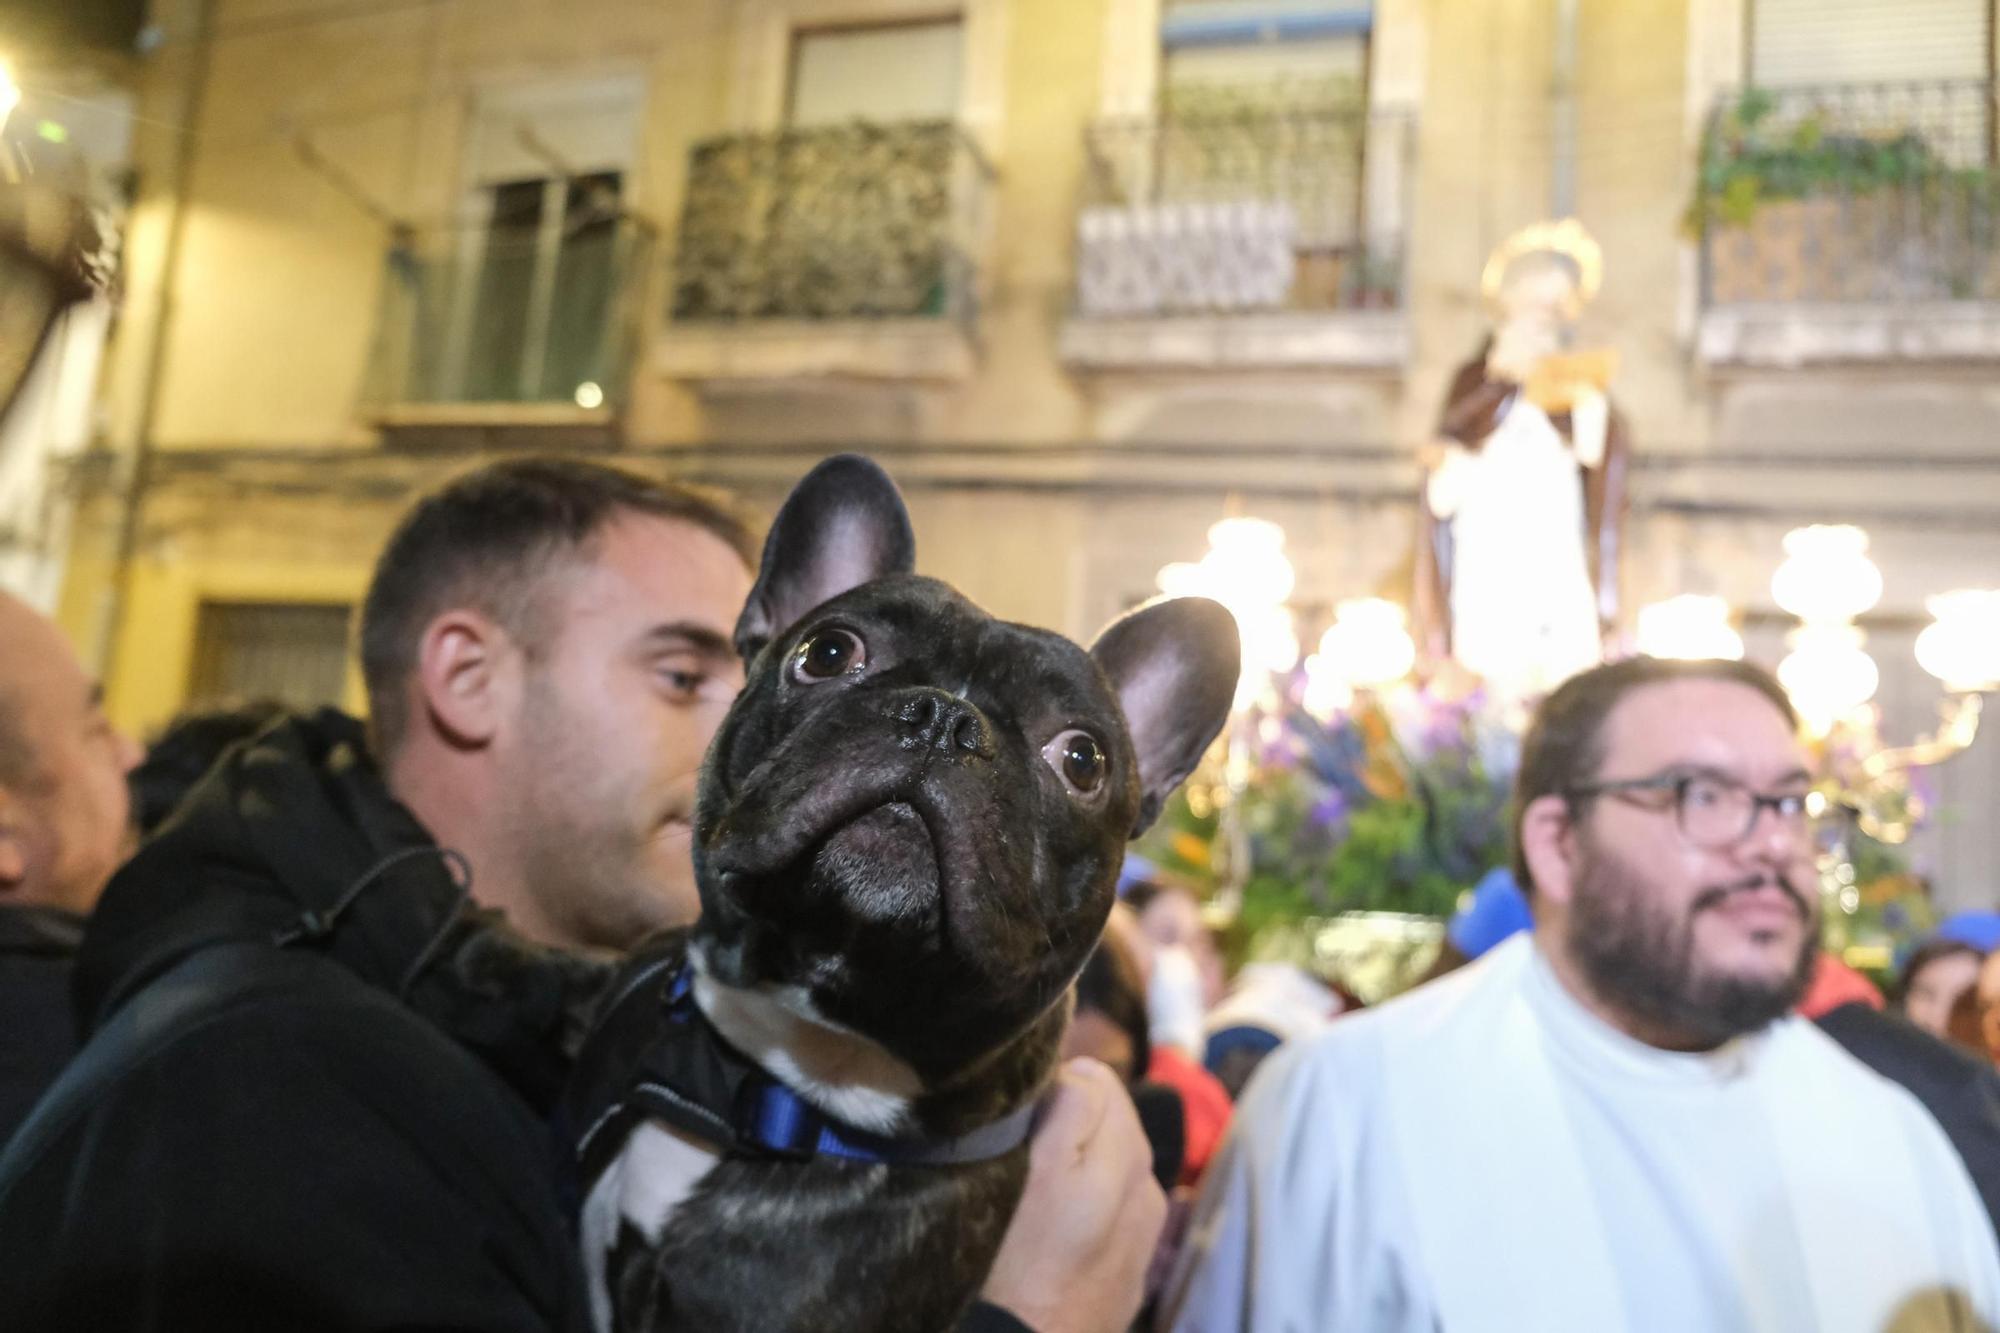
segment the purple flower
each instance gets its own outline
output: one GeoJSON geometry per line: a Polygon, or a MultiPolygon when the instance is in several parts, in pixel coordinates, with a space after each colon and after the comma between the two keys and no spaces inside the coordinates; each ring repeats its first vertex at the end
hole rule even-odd
{"type": "Polygon", "coordinates": [[[1311,825],[1319,830],[1329,828],[1344,819],[1349,805],[1339,789],[1331,789],[1313,804],[1308,813],[1308,819],[1311,825]]]}

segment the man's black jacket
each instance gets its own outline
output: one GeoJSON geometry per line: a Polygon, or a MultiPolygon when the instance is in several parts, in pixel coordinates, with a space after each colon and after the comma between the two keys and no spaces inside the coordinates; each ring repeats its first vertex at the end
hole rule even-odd
{"type": "Polygon", "coordinates": [[[53,908],[0,906],[0,1148],[74,1054],[77,1039],[68,996],[73,958],[83,933],[83,919],[53,908]]]}
{"type": "Polygon", "coordinates": [[[589,1321],[546,1116],[561,1088],[565,1028],[584,980],[578,966],[519,945],[468,910],[452,865],[380,782],[353,720],[329,711],[280,724],[221,764],[107,889],[75,962],[74,997],[87,1044],[0,1158],[0,1319],[6,1330],[458,1329],[491,1331],[584,1329],[589,1321]]]}

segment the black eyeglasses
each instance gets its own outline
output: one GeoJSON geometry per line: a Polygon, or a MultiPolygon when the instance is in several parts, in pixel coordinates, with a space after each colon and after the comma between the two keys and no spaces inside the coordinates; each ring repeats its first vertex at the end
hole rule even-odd
{"type": "Polygon", "coordinates": [[[1602,795],[1619,797],[1642,808],[1663,812],[1671,804],[1681,833],[1691,844],[1706,850],[1721,850],[1735,846],[1751,835],[1762,812],[1769,808],[1783,826],[1808,842],[1816,836],[1816,822],[1808,792],[1761,794],[1726,776],[1710,773],[1669,772],[1649,777],[1604,782],[1569,788],[1565,794],[1572,802],[1602,795]],[[1658,799],[1643,799],[1649,792],[1658,799]]]}

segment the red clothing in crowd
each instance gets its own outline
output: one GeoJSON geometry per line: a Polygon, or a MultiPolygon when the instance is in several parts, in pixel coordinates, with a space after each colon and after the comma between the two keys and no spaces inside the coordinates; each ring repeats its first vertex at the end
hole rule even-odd
{"type": "Polygon", "coordinates": [[[1154,1045],[1146,1077],[1171,1087],[1182,1096],[1185,1118],[1185,1145],[1181,1184],[1194,1185],[1224,1138],[1232,1112],[1231,1100],[1218,1079],[1174,1046],[1154,1045]]]}
{"type": "Polygon", "coordinates": [[[1830,954],[1822,952],[1818,956],[1806,993],[1797,1007],[1797,1012],[1808,1019],[1815,1019],[1843,1005],[1858,1002],[1876,1010],[1885,1009],[1885,1001],[1879,989],[1864,976],[1830,954]]]}

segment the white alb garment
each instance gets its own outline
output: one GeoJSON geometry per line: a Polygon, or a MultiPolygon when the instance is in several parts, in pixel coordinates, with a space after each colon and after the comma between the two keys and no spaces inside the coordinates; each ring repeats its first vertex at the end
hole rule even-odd
{"type": "Polygon", "coordinates": [[[1149,1040],[1156,1046],[1173,1046],[1197,1061],[1201,1060],[1205,1046],[1203,993],[1199,966],[1190,950],[1181,945],[1157,945],[1154,950],[1151,973],[1146,996],[1149,1021],[1149,1040]]]}
{"type": "Polygon", "coordinates": [[[2000,1328],[2000,1251],[1967,1173],[1939,1127],[1908,1092],[1871,1072],[1808,1022],[1790,1017],[1708,1054],[1673,1054],[1635,1042],[1589,1013],[1563,988],[1530,935],[1519,935],[1463,971],[1280,1052],[1254,1078],[1208,1177],[1167,1302],[1171,1328],[1187,1333],[1259,1331],[1620,1333],[1922,1333],[2000,1328]]]}
{"type": "MultiPolygon", "coordinates": [[[[1450,604],[1453,657],[1507,699],[1539,694],[1601,660],[1601,641],[1595,595],[1588,568],[1579,460],[1544,412],[1517,393],[1477,452],[1453,445],[1430,479],[1426,497],[1436,517],[1452,521],[1450,604]]],[[[1601,397],[1583,414],[1589,427],[1581,434],[1601,459],[1609,407],[1601,397]]]]}

